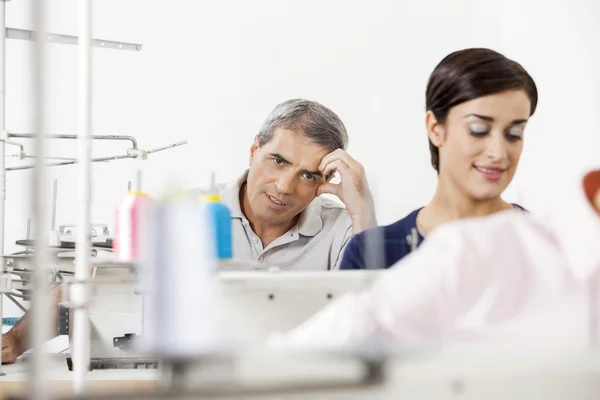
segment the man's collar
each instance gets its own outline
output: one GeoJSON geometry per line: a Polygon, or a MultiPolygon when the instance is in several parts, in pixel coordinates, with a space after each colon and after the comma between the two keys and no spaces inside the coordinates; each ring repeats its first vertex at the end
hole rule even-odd
{"type": "MultiPolygon", "coordinates": [[[[299,233],[304,236],[316,236],[322,230],[323,226],[321,215],[321,199],[317,196],[301,214],[297,224],[299,233]]],[[[246,219],[242,211],[240,203],[240,190],[243,184],[246,182],[249,170],[246,170],[242,176],[236,180],[228,184],[221,194],[222,202],[228,206],[233,218],[246,219]]]]}
{"type": "Polygon", "coordinates": [[[321,216],[321,210],[322,206],[320,197],[316,197],[307,207],[300,215],[298,223],[298,230],[301,235],[306,236],[312,237],[317,235],[323,228],[323,224],[321,216]]]}
{"type": "Polygon", "coordinates": [[[221,198],[222,202],[228,206],[230,210],[231,215],[233,218],[246,219],[242,211],[240,203],[240,190],[242,185],[246,182],[248,174],[248,170],[246,170],[243,175],[236,180],[229,183],[221,193],[221,198]]]}

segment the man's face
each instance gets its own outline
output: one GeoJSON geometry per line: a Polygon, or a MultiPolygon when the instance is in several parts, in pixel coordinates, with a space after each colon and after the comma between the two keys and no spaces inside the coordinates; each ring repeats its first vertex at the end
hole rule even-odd
{"type": "Polygon", "coordinates": [[[250,168],[246,185],[246,194],[250,208],[250,212],[265,225],[283,225],[288,224],[300,213],[304,210],[315,197],[318,187],[324,182],[324,178],[319,171],[319,166],[323,157],[328,154],[329,150],[313,143],[302,134],[287,129],[277,128],[269,142],[259,147],[257,137],[251,147],[250,154],[250,168]]]}

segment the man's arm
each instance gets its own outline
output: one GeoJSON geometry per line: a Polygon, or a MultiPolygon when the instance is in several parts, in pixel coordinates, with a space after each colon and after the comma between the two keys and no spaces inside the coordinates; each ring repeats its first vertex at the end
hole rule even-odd
{"type": "MultiPolygon", "coordinates": [[[[2,363],[7,364],[14,363],[19,356],[29,348],[29,315],[27,312],[16,324],[11,330],[2,336],[2,363]]],[[[52,293],[53,297],[53,326],[58,326],[58,304],[62,298],[62,285],[56,288],[52,293]]]]}
{"type": "Polygon", "coordinates": [[[365,171],[362,165],[351,157],[347,152],[341,149],[337,149],[324,157],[320,164],[319,169],[324,176],[328,177],[336,171],[340,174],[341,183],[337,184],[331,184],[328,179],[318,188],[317,195],[327,193],[336,195],[344,204],[352,219],[353,225],[353,233],[357,234],[367,229],[377,226],[373,198],[367,182],[365,171]]]}

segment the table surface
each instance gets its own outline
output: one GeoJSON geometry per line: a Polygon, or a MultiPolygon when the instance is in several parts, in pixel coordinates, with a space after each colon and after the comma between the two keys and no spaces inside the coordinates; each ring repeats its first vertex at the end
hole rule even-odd
{"type": "MultiPolygon", "coordinates": [[[[363,399],[367,398],[394,399],[432,398],[441,399],[455,399],[459,391],[465,400],[477,399],[498,400],[512,399],[527,400],[534,398],[573,399],[597,400],[600,392],[600,348],[572,350],[534,351],[530,349],[509,349],[498,345],[491,347],[459,348],[409,352],[393,357],[388,366],[388,378],[382,386],[370,388],[367,392],[336,393],[346,399],[363,399]]],[[[260,351],[255,353],[248,353],[236,360],[234,383],[249,386],[267,384],[279,386],[283,383],[292,383],[302,381],[343,380],[347,382],[356,382],[363,372],[362,365],[351,359],[330,354],[302,356],[284,352],[279,354],[260,351]]],[[[116,370],[95,370],[88,373],[88,391],[97,393],[122,390],[129,391],[133,390],[143,398],[144,391],[154,391],[157,386],[158,370],[116,370]]],[[[2,367],[6,375],[0,378],[0,397],[26,394],[28,377],[27,364],[23,362],[2,367]]],[[[72,381],[73,373],[68,370],[65,360],[54,357],[48,364],[48,373],[46,377],[52,394],[73,394],[72,381]]],[[[214,383],[214,376],[195,374],[193,381],[197,382],[203,376],[214,383]]],[[[217,376],[221,373],[211,365],[207,365],[217,376]]],[[[223,372],[228,372],[228,365],[224,364],[223,372]]],[[[331,398],[330,393],[320,398],[331,398]]],[[[278,398],[285,397],[286,393],[282,393],[278,398]]],[[[231,383],[230,379],[223,382],[231,383]]]]}
{"type": "MultiPolygon", "coordinates": [[[[115,390],[122,389],[151,390],[155,388],[158,374],[157,370],[149,369],[123,369],[119,370],[93,370],[88,373],[88,387],[90,391],[115,390]]],[[[27,362],[19,362],[15,364],[1,366],[5,376],[0,376],[0,398],[17,395],[27,394],[27,383],[29,375],[27,362]]],[[[56,357],[49,360],[48,365],[48,372],[46,378],[50,389],[53,394],[64,394],[73,393],[73,372],[69,371],[64,357],[56,357]]]]}

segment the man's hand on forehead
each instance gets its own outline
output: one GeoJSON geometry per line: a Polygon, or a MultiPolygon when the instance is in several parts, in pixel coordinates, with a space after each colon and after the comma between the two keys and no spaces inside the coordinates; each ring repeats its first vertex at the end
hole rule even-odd
{"type": "Polygon", "coordinates": [[[323,175],[322,180],[323,182],[321,183],[325,183],[331,180],[331,178],[335,175],[336,171],[337,170],[334,170],[329,173],[330,174],[324,175],[323,175]]]}
{"type": "Polygon", "coordinates": [[[335,175],[336,171],[335,169],[326,174],[321,167],[322,164],[323,166],[323,161],[330,153],[324,157],[323,158],[320,163],[318,168],[317,171],[305,171],[310,173],[317,178],[320,184],[323,184],[329,182],[334,175],[335,175]]]}
{"type": "Polygon", "coordinates": [[[375,213],[371,194],[368,185],[365,172],[363,166],[345,151],[341,149],[337,149],[323,157],[318,170],[322,173],[324,181],[319,187],[317,191],[317,195],[327,193],[336,195],[345,205],[353,220],[354,232],[355,234],[365,229],[376,226],[375,213]],[[329,180],[337,170],[342,181],[338,184],[329,183],[329,180]]]}

